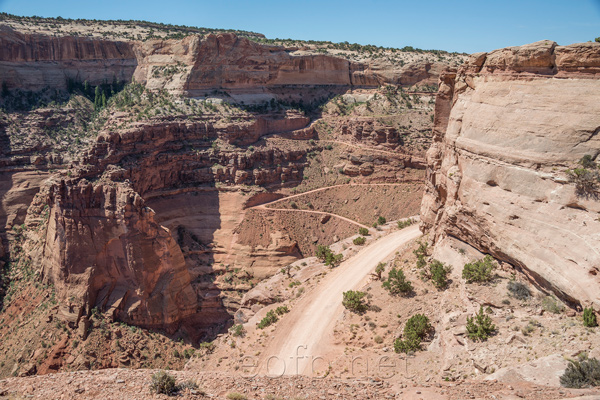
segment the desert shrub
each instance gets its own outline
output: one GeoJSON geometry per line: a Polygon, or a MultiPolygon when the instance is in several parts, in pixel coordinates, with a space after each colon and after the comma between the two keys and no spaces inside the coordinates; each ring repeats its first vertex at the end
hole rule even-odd
{"type": "Polygon", "coordinates": [[[579,360],[569,360],[569,364],[564,373],[560,378],[560,382],[562,386],[570,388],[583,388],[600,386],[600,361],[595,358],[588,359],[586,354],[581,356],[579,360]]]}
{"type": "Polygon", "coordinates": [[[395,295],[398,294],[406,295],[412,292],[413,288],[411,282],[407,280],[402,269],[392,268],[388,275],[388,279],[382,283],[383,287],[389,291],[390,293],[395,295]]]}
{"type": "Polygon", "coordinates": [[[397,225],[399,229],[402,229],[411,225],[415,223],[416,221],[411,218],[410,218],[406,220],[401,220],[397,222],[397,225]]]}
{"type": "Polygon", "coordinates": [[[386,263],[380,262],[376,267],[375,269],[375,273],[377,276],[380,281],[382,277],[382,273],[385,271],[386,265],[386,263]]]}
{"type": "Polygon", "coordinates": [[[247,398],[246,396],[238,392],[230,392],[232,393],[228,393],[226,397],[229,400],[246,400],[247,398]]]}
{"type": "Polygon", "coordinates": [[[446,288],[448,284],[448,280],[447,276],[451,271],[451,267],[444,265],[440,260],[433,259],[429,265],[429,276],[434,284],[438,289],[442,289],[446,288]]]}
{"type": "Polygon", "coordinates": [[[289,312],[289,310],[287,306],[280,306],[275,309],[276,314],[281,316],[289,312]]]}
{"type": "Polygon", "coordinates": [[[418,268],[422,268],[426,266],[427,262],[426,261],[428,245],[427,242],[418,242],[419,246],[417,249],[413,251],[413,252],[417,258],[417,266],[418,268]]]}
{"type": "Polygon", "coordinates": [[[432,328],[427,317],[422,314],[417,314],[408,319],[404,328],[403,335],[403,339],[398,338],[394,343],[394,349],[396,353],[402,352],[406,353],[422,349],[421,348],[421,342],[431,330],[432,328]]]}
{"type": "Polygon", "coordinates": [[[363,313],[368,309],[368,305],[366,303],[363,299],[366,295],[366,293],[358,291],[351,291],[343,292],[343,301],[342,303],[345,308],[351,311],[359,314],[363,313]]]}
{"type": "Polygon", "coordinates": [[[591,155],[586,155],[578,162],[581,166],[580,168],[568,169],[566,172],[570,180],[575,183],[577,195],[589,197],[598,197],[598,186],[600,182],[600,173],[598,164],[594,162],[591,155]]]}
{"type": "Polygon", "coordinates": [[[590,308],[584,308],[583,313],[583,322],[584,326],[589,327],[594,327],[598,325],[597,322],[596,316],[594,311],[593,308],[589,307],[590,308]]]}
{"type": "Polygon", "coordinates": [[[519,300],[527,300],[530,296],[531,298],[531,292],[525,284],[519,282],[513,281],[509,281],[508,285],[507,287],[510,294],[514,297],[519,300]]]}
{"type": "Polygon", "coordinates": [[[258,327],[259,329],[263,329],[277,322],[278,321],[278,317],[277,316],[273,310],[269,310],[271,311],[268,311],[265,317],[259,322],[258,327]]]}
{"type": "Polygon", "coordinates": [[[336,254],[332,252],[329,246],[317,245],[316,257],[324,261],[325,265],[333,267],[337,265],[341,262],[343,258],[343,254],[336,254]]]}
{"type": "MultiPolygon", "coordinates": [[[[199,387],[196,381],[191,380],[187,380],[177,385],[177,387],[178,391],[182,391],[187,389],[191,390],[195,390],[198,391],[199,387]]],[[[200,393],[197,393],[203,396],[205,394],[204,391],[200,390],[200,393]]]]}
{"type": "Polygon", "coordinates": [[[175,383],[175,377],[164,371],[160,371],[152,375],[151,379],[151,383],[150,390],[155,393],[159,394],[163,394],[170,395],[175,393],[178,389],[175,383]]]}
{"type": "Polygon", "coordinates": [[[557,314],[561,313],[564,309],[564,307],[555,297],[551,296],[547,296],[542,299],[541,305],[544,310],[552,313],[557,314]]]}
{"type": "Polygon", "coordinates": [[[378,225],[382,225],[386,224],[387,221],[385,217],[381,216],[379,216],[377,220],[378,225]]]}
{"type": "Polygon", "coordinates": [[[367,228],[361,227],[360,227],[358,231],[359,234],[363,236],[365,236],[369,235],[369,230],[367,228]]]}
{"type": "Polygon", "coordinates": [[[467,317],[467,323],[466,328],[468,337],[473,340],[483,341],[487,340],[496,329],[495,325],[493,324],[491,319],[488,315],[484,314],[484,310],[481,305],[479,312],[473,317],[467,317]]]}
{"type": "Polygon", "coordinates": [[[290,204],[291,208],[296,209],[298,209],[298,207],[297,203],[296,203],[294,201],[290,202],[290,204]]]}
{"type": "Polygon", "coordinates": [[[463,269],[462,276],[468,283],[479,282],[489,282],[492,278],[492,273],[495,267],[494,260],[491,256],[487,255],[484,258],[473,263],[469,263],[465,265],[463,269]]]}
{"type": "Polygon", "coordinates": [[[238,324],[231,327],[230,330],[231,331],[233,336],[237,337],[241,337],[244,336],[245,332],[246,332],[244,327],[242,324],[238,324]]]}
{"type": "Polygon", "coordinates": [[[365,243],[366,239],[364,237],[360,236],[353,240],[353,244],[358,245],[363,245],[365,243]]]}

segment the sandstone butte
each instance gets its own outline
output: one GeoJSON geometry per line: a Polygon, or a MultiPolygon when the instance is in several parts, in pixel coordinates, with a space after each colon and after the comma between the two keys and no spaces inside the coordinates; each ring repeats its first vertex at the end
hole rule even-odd
{"type": "Polygon", "coordinates": [[[540,41],[532,44],[475,54],[457,71],[447,71],[440,77],[440,89],[437,96],[433,144],[427,153],[427,181],[421,211],[422,228],[435,243],[445,243],[445,238],[455,238],[510,264],[526,273],[532,281],[574,305],[600,307],[600,296],[598,272],[600,267],[599,203],[596,198],[578,195],[564,171],[573,168],[584,155],[599,156],[600,147],[600,43],[588,43],[560,46],[551,41],[540,41]]]}

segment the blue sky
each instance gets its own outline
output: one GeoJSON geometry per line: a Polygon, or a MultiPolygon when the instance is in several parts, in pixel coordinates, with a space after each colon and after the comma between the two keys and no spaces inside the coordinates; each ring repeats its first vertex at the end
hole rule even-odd
{"type": "Polygon", "coordinates": [[[408,45],[421,48],[465,52],[489,51],[497,48],[522,44],[548,39],[564,44],[587,41],[600,36],[600,0],[519,0],[491,1],[487,0],[423,1],[379,0],[363,1],[347,0],[294,1],[252,0],[146,0],[104,0],[100,1],[78,0],[0,0],[0,11],[21,15],[35,15],[51,17],[102,19],[132,19],[215,28],[243,29],[262,33],[269,37],[322,40],[400,47],[408,45]]]}

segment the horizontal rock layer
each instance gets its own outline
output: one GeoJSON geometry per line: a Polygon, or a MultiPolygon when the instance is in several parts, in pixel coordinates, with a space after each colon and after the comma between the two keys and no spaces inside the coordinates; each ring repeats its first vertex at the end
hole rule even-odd
{"type": "Polygon", "coordinates": [[[472,55],[469,62],[456,71],[448,71],[440,78],[440,89],[437,97],[433,145],[427,153],[428,170],[427,187],[421,210],[422,228],[435,243],[447,236],[454,236],[481,250],[522,269],[541,286],[553,291],[567,302],[600,305],[600,218],[600,203],[597,198],[579,196],[564,170],[575,165],[586,154],[597,160],[600,150],[600,43],[588,43],[558,47],[555,42],[543,41],[528,45],[472,55]]]}

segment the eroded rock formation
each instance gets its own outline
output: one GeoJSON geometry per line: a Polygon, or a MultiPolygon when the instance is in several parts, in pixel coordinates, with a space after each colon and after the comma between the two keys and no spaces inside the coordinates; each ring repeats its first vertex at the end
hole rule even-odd
{"type": "Polygon", "coordinates": [[[449,71],[442,75],[437,99],[433,144],[427,154],[428,169],[427,186],[421,209],[422,228],[437,243],[445,236],[452,236],[523,270],[542,287],[552,291],[567,301],[600,307],[600,282],[598,276],[600,268],[600,203],[597,198],[580,196],[564,171],[575,165],[586,154],[596,160],[600,152],[600,43],[588,43],[560,47],[549,40],[531,44],[472,55],[469,61],[457,71],[449,71]]]}

